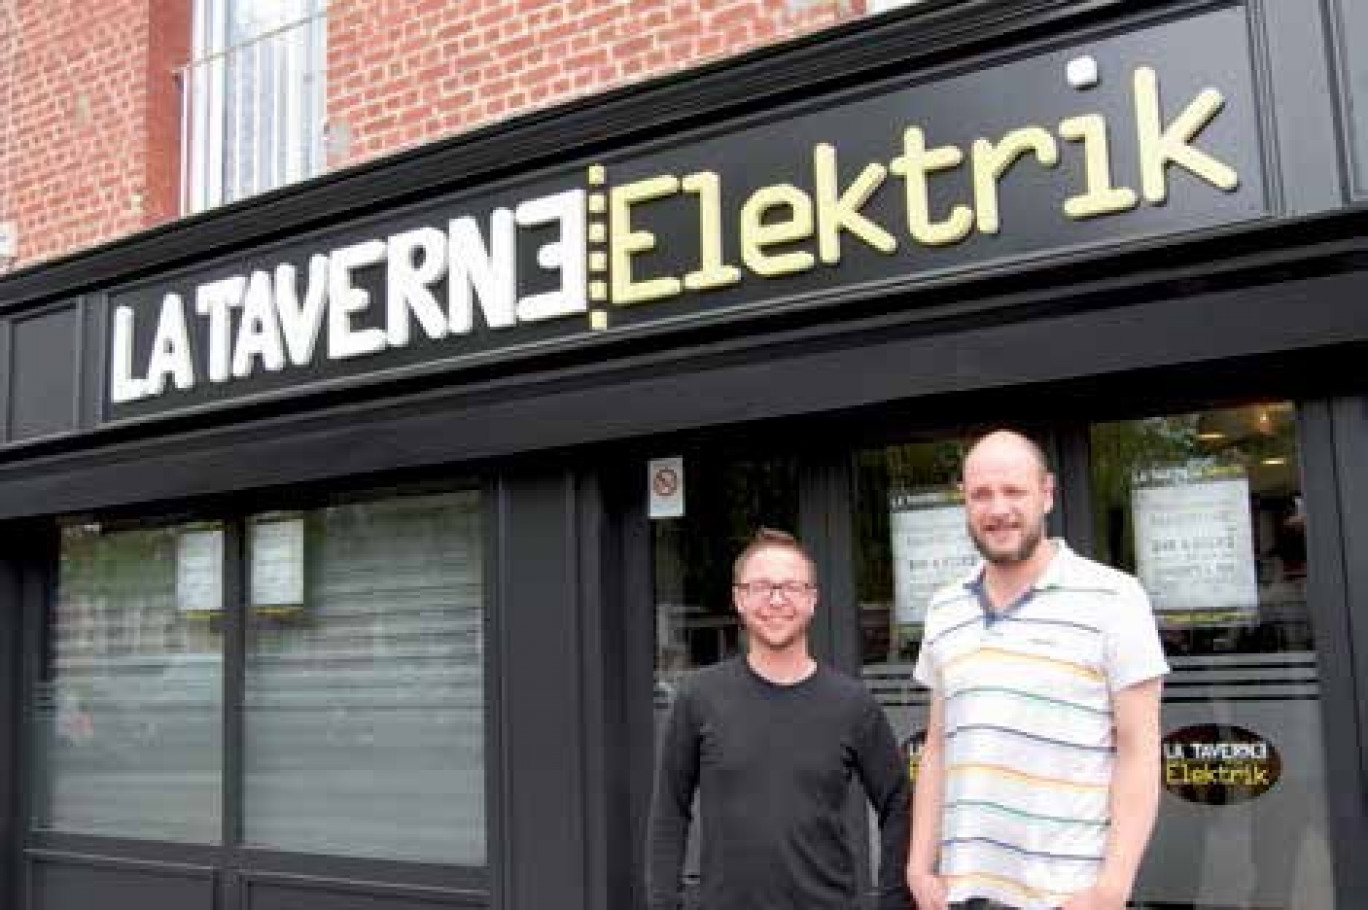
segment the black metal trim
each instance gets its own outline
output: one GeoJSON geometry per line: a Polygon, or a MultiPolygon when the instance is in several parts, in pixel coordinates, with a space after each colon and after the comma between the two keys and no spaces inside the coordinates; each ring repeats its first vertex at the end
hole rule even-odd
{"type": "Polygon", "coordinates": [[[1062,535],[1078,553],[1090,556],[1096,555],[1096,540],[1092,509],[1091,443],[1088,423],[1070,422],[1060,426],[1054,436],[1057,455],[1058,489],[1056,495],[1062,535]]]}
{"type": "Polygon", "coordinates": [[[482,654],[484,665],[484,752],[486,865],[483,884],[493,907],[504,908],[506,858],[509,854],[505,816],[507,782],[503,769],[507,758],[503,722],[505,701],[503,660],[506,631],[503,624],[505,586],[501,575],[502,557],[505,547],[501,485],[496,477],[486,474],[480,477],[480,487],[483,524],[483,592],[484,608],[482,654]]]}
{"type": "Polygon", "coordinates": [[[1363,521],[1368,520],[1368,485],[1361,469],[1368,452],[1368,427],[1359,398],[1301,402],[1297,411],[1303,489],[1307,514],[1307,598],[1318,661],[1326,781],[1334,782],[1336,790],[1327,807],[1337,901],[1348,907],[1368,904],[1368,872],[1361,860],[1360,845],[1368,841],[1367,760],[1363,755],[1365,706],[1357,702],[1366,681],[1356,672],[1352,605],[1361,602],[1368,589],[1368,566],[1350,556],[1364,551],[1363,521]]]}
{"type": "MultiPolygon", "coordinates": [[[[235,857],[243,838],[246,758],[245,753],[245,726],[246,722],[245,681],[247,634],[246,600],[248,561],[245,536],[245,519],[236,517],[223,522],[224,546],[222,573],[223,608],[221,706],[220,837],[224,858],[235,857]]],[[[220,881],[219,899],[223,907],[233,907],[246,898],[240,863],[224,862],[225,872],[220,881]]]]}
{"type": "Polygon", "coordinates": [[[613,676],[620,688],[624,721],[619,739],[627,794],[629,867],[623,871],[630,881],[624,896],[625,908],[646,906],[643,876],[647,822],[655,777],[653,692],[655,653],[655,616],[653,564],[653,530],[646,512],[643,461],[632,452],[619,452],[611,459],[605,460],[607,473],[615,473],[612,516],[621,536],[618,570],[621,593],[617,618],[621,628],[623,656],[620,672],[613,676]]]}
{"type": "Polygon", "coordinates": [[[303,874],[269,871],[249,870],[241,872],[242,886],[239,903],[223,905],[241,907],[245,910],[250,907],[250,893],[253,885],[272,885],[302,890],[324,891],[345,894],[361,894],[378,898],[392,897],[447,906],[489,907],[489,896],[486,892],[466,889],[338,877],[327,875],[303,874]]]}
{"type": "Polygon", "coordinates": [[[109,347],[103,342],[109,336],[107,294],[100,292],[81,297],[83,343],[81,348],[85,353],[78,376],[77,386],[81,400],[76,425],[80,429],[87,432],[99,426],[103,418],[103,400],[109,368],[109,347]]]}
{"type": "Polygon", "coordinates": [[[4,317],[0,322],[0,445],[11,443],[13,372],[14,365],[13,350],[14,319],[4,317]]]}
{"type": "Polygon", "coordinates": [[[1249,0],[1245,3],[1246,23],[1252,56],[1250,64],[1254,82],[1254,96],[1259,102],[1256,117],[1262,167],[1263,189],[1269,210],[1276,214],[1285,214],[1288,208],[1282,170],[1275,107],[1273,103],[1275,82],[1267,32],[1267,18],[1264,0],[1249,0]]]}
{"type": "Polygon", "coordinates": [[[45,863],[86,867],[99,867],[129,870],[169,877],[178,877],[196,880],[212,880],[217,877],[218,869],[215,865],[124,857],[100,853],[87,853],[53,849],[32,848],[25,851],[25,859],[31,863],[45,863]]]}
{"type": "Polygon", "coordinates": [[[1343,10],[1344,0],[1319,0],[1328,29],[1326,50],[1330,61],[1333,100],[1336,113],[1336,126],[1338,152],[1341,162],[1342,184],[1345,195],[1356,202],[1368,201],[1368,186],[1362,185],[1359,179],[1359,164],[1368,153],[1368,149],[1360,149],[1355,140],[1352,119],[1353,95],[1352,91],[1353,79],[1348,60],[1351,54],[1348,28],[1343,10]]]}

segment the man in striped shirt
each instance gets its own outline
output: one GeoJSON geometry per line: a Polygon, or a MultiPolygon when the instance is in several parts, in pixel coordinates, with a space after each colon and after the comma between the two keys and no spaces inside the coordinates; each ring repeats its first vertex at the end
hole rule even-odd
{"type": "Polygon", "coordinates": [[[931,601],[914,677],[932,690],[931,711],[915,789],[908,881],[920,910],[1006,907],[1027,910],[1119,910],[1125,906],[1157,813],[1159,782],[1159,709],[1162,676],[1168,671],[1148,598],[1135,578],[1074,554],[1063,541],[1045,537],[1045,516],[1053,507],[1054,481],[1039,447],[1016,432],[996,431],[980,439],[965,456],[963,483],[968,530],[984,560],[970,576],[938,592],[931,601]]]}

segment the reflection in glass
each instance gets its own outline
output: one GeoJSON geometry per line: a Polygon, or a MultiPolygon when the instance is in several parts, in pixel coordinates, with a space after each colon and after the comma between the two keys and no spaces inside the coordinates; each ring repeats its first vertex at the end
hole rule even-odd
{"type": "Polygon", "coordinates": [[[72,525],[61,528],[57,592],[45,625],[45,653],[34,706],[38,774],[46,776],[34,801],[34,826],[73,833],[187,842],[217,842],[220,837],[222,660],[219,610],[200,607],[220,605],[222,529],[216,525],[206,525],[107,531],[96,525],[72,525]]]}
{"type": "Polygon", "coordinates": [[[1293,409],[1289,402],[1095,425],[1092,432],[1094,515],[1100,559],[1139,575],[1152,597],[1169,655],[1309,651],[1312,645],[1305,599],[1306,573],[1305,518],[1300,484],[1293,409]]]}
{"type": "Polygon", "coordinates": [[[265,602],[250,605],[245,718],[245,839],[249,844],[311,852],[475,865],[485,863],[483,628],[483,531],[479,493],[466,491],[345,504],[302,513],[261,515],[252,521],[248,561],[254,576],[247,588],[265,602]],[[296,589],[305,592],[301,602],[292,603],[296,589]]]}
{"type": "Polygon", "coordinates": [[[1295,413],[1291,403],[1279,402],[1094,425],[1091,432],[1093,509],[1099,558],[1138,575],[1151,595],[1173,671],[1166,683],[1162,721],[1164,793],[1158,826],[1135,897],[1175,907],[1293,907],[1320,910],[1334,906],[1328,847],[1317,668],[1306,601],[1306,522],[1300,478],[1295,413]]]}

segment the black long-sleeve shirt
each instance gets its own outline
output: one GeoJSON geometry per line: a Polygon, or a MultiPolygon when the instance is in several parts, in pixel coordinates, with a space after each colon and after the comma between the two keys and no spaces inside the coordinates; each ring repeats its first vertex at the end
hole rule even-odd
{"type": "Polygon", "coordinates": [[[879,882],[880,910],[907,910],[911,905],[904,879],[909,837],[909,796],[906,769],[884,713],[860,682],[823,667],[797,685],[777,685],[756,674],[741,657],[690,674],[680,688],[664,734],[650,822],[647,879],[651,910],[675,910],[682,906],[681,876],[695,790],[700,792],[702,855],[702,907],[706,910],[852,910],[858,905],[852,832],[846,830],[844,811],[852,775],[858,777],[879,819],[881,847],[879,882]]]}

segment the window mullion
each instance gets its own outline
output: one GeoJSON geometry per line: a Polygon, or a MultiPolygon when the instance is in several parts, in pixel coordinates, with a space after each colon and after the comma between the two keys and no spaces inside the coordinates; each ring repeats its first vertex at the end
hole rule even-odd
{"type": "Polygon", "coordinates": [[[245,666],[247,628],[245,595],[247,591],[244,522],[239,519],[227,522],[225,526],[223,639],[223,665],[222,732],[223,740],[221,796],[222,843],[231,850],[241,844],[243,827],[242,809],[243,805],[244,734],[245,666]]]}

